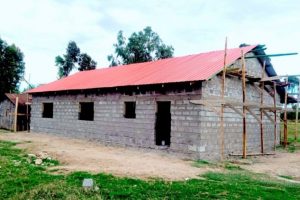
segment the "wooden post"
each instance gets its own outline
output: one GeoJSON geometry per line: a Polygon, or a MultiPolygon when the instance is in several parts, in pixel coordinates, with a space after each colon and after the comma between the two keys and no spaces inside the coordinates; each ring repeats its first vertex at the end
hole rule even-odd
{"type": "Polygon", "coordinates": [[[299,109],[300,95],[300,81],[299,79],[298,88],[297,102],[296,105],[296,113],[295,126],[296,130],[295,128],[295,139],[297,142],[298,136],[298,115],[299,109]]]}
{"type": "MultiPolygon", "coordinates": [[[[285,97],[284,101],[285,99],[284,104],[285,102],[284,109],[284,142],[283,140],[284,144],[285,149],[287,146],[287,136],[288,138],[287,131],[287,95],[288,97],[287,92],[287,88],[285,88],[285,97]]],[[[286,85],[288,82],[288,78],[286,78],[286,85]]]]}
{"type": "Polygon", "coordinates": [[[26,101],[26,120],[27,132],[29,132],[29,95],[27,92],[26,101]]]}
{"type": "Polygon", "coordinates": [[[277,113],[276,96],[277,91],[276,88],[276,82],[273,82],[274,95],[273,95],[274,111],[274,152],[276,149],[276,142],[277,136],[276,138],[277,134],[277,113]]]}
{"type": "Polygon", "coordinates": [[[18,97],[17,95],[15,105],[14,120],[14,132],[17,132],[17,123],[18,109],[18,97]]]}
{"type": "MultiPolygon", "coordinates": [[[[261,137],[260,135],[261,145],[261,152],[263,155],[264,151],[264,140],[263,123],[263,108],[262,108],[264,100],[264,82],[261,82],[261,89],[260,96],[261,100],[260,105],[261,109],[260,107],[260,129],[261,137]]],[[[264,60],[263,65],[262,75],[261,78],[264,79],[265,71],[265,67],[266,63],[264,60]]]]}
{"type": "MultiPolygon", "coordinates": [[[[221,153],[221,160],[225,159],[224,158],[224,125],[224,106],[225,105],[221,104],[221,110],[220,117],[221,121],[220,128],[220,135],[221,153]]],[[[221,94],[222,100],[224,100],[225,88],[226,71],[227,67],[226,67],[227,49],[227,38],[226,36],[225,42],[224,59],[223,71],[222,76],[221,94]]]]}
{"type": "Polygon", "coordinates": [[[247,146],[246,148],[247,141],[246,124],[246,108],[245,104],[246,96],[246,81],[245,79],[246,67],[244,54],[242,49],[241,53],[242,55],[242,91],[243,109],[243,157],[244,159],[247,158],[247,146]]]}

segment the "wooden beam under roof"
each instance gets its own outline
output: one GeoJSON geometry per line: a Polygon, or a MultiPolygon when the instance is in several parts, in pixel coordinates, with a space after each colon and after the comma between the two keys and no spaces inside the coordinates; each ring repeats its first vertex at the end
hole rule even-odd
{"type": "Polygon", "coordinates": [[[262,82],[267,81],[280,80],[281,78],[292,77],[293,76],[300,77],[300,75],[276,75],[278,76],[267,77],[263,79],[259,80],[262,82]]]}
{"type": "MultiPolygon", "coordinates": [[[[228,106],[241,106],[239,107],[245,106],[249,108],[257,108],[266,110],[270,110],[270,111],[274,110],[274,108],[273,106],[263,105],[262,106],[258,103],[252,102],[248,102],[244,103],[237,101],[229,100],[223,99],[225,100],[217,99],[203,99],[199,100],[190,100],[190,103],[194,104],[203,105],[209,104],[212,106],[219,106],[223,105],[228,106]]],[[[276,110],[282,110],[282,108],[281,107],[277,107],[276,110]]]]}

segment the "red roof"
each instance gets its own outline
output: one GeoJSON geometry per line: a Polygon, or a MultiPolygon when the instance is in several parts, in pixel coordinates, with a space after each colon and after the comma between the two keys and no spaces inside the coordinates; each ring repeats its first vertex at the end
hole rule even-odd
{"type": "MultiPolygon", "coordinates": [[[[16,97],[20,98],[18,100],[18,104],[21,105],[25,105],[25,104],[27,100],[27,94],[25,93],[20,94],[10,93],[5,93],[6,96],[14,105],[16,101],[16,97]]],[[[29,102],[33,101],[32,100],[32,96],[30,94],[28,97],[29,102]]]]}
{"type": "MultiPolygon", "coordinates": [[[[28,91],[30,93],[34,93],[55,91],[76,90],[117,87],[124,86],[131,86],[155,84],[170,83],[184,82],[206,80],[210,78],[222,70],[224,59],[224,50],[216,51],[166,59],[149,62],[140,63],[108,68],[79,72],[62,79],[49,83],[28,91]]],[[[241,48],[228,49],[227,54],[227,64],[231,64],[239,58],[241,57],[241,49],[245,53],[250,51],[258,45],[254,45],[241,48]]]]}

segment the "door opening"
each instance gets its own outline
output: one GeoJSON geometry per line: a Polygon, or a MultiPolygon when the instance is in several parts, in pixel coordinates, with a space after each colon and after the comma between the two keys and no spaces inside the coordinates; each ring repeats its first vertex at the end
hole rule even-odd
{"type": "Polygon", "coordinates": [[[155,125],[155,139],[156,145],[163,146],[170,146],[171,130],[171,115],[170,110],[171,102],[167,101],[160,101],[162,102],[157,102],[156,122],[155,125]]]}

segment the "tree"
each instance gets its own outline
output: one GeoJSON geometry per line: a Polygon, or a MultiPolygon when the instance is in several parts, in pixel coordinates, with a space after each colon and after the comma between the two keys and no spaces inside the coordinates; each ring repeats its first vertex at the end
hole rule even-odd
{"type": "Polygon", "coordinates": [[[95,69],[97,64],[88,54],[84,53],[80,55],[78,62],[79,67],[78,69],[79,71],[90,70],[95,69]]]}
{"type": "Polygon", "coordinates": [[[76,62],[79,66],[77,67],[79,71],[95,69],[97,64],[88,54],[84,53],[80,54],[80,49],[74,41],[70,41],[67,47],[66,52],[67,53],[62,56],[56,56],[55,61],[55,63],[58,68],[58,77],[60,78],[68,76],[72,70],[76,67],[76,62]]]}
{"type": "Polygon", "coordinates": [[[21,80],[24,74],[25,66],[25,64],[23,60],[24,59],[24,55],[23,54],[19,48],[13,44],[12,45],[8,45],[5,41],[0,38],[0,100],[4,99],[4,94],[8,92],[18,92],[20,80],[21,80]]]}
{"type": "Polygon", "coordinates": [[[117,42],[118,43],[114,44],[115,50],[115,55],[111,54],[107,58],[110,63],[110,66],[115,66],[125,64],[144,62],[173,57],[174,49],[172,46],[165,45],[160,38],[158,34],[152,31],[151,27],[147,27],[138,33],[134,32],[127,40],[123,35],[123,31],[119,31],[117,38],[117,42]]]}
{"type": "Polygon", "coordinates": [[[298,80],[297,76],[289,76],[288,78],[288,82],[291,84],[288,86],[289,91],[292,93],[296,93],[298,92],[297,89],[299,85],[299,78],[298,80]]]}

